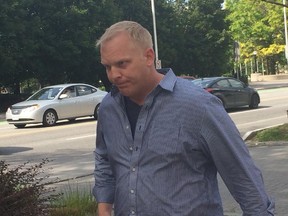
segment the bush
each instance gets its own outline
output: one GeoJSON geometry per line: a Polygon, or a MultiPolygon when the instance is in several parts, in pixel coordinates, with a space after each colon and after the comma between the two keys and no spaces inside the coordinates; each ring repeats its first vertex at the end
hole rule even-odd
{"type": "Polygon", "coordinates": [[[28,94],[18,94],[20,95],[14,94],[0,94],[0,102],[1,100],[0,107],[0,112],[6,112],[7,108],[12,105],[18,102],[20,102],[27,99],[30,95],[28,94]]]}
{"type": "Polygon", "coordinates": [[[42,216],[49,215],[49,203],[53,200],[60,196],[54,193],[55,189],[51,187],[47,187],[44,185],[52,183],[47,181],[48,176],[43,174],[44,172],[43,166],[50,161],[48,159],[44,159],[38,164],[31,165],[27,167],[28,162],[12,168],[10,164],[6,164],[5,161],[0,160],[0,216],[24,216],[36,216],[40,215],[42,216]]]}
{"type": "Polygon", "coordinates": [[[98,206],[96,201],[90,190],[86,189],[90,188],[88,184],[86,185],[82,185],[82,187],[76,183],[75,185],[75,183],[71,185],[69,184],[67,188],[63,190],[62,196],[50,203],[52,207],[50,212],[50,216],[93,216],[97,215],[97,212],[98,206]]]}

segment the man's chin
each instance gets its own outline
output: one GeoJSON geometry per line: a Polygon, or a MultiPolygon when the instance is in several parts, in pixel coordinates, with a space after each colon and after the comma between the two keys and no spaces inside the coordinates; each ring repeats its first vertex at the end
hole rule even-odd
{"type": "Polygon", "coordinates": [[[124,96],[129,97],[130,95],[128,91],[126,89],[122,88],[118,88],[119,92],[124,96]]]}

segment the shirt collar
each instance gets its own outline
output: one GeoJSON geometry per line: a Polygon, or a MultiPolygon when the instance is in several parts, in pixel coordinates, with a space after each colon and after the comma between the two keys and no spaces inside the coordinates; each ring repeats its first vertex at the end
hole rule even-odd
{"type": "Polygon", "coordinates": [[[165,75],[161,81],[160,80],[159,86],[168,91],[172,92],[176,82],[177,78],[175,74],[174,73],[171,68],[165,68],[161,69],[156,70],[160,73],[165,74],[165,75]]]}
{"type": "MultiPolygon", "coordinates": [[[[165,75],[161,81],[160,80],[159,86],[164,89],[169,91],[172,92],[176,82],[177,77],[176,76],[172,70],[171,68],[160,68],[162,69],[157,69],[158,72],[165,75]]],[[[119,92],[118,88],[114,85],[112,85],[111,91],[111,95],[114,96],[119,92]]]]}

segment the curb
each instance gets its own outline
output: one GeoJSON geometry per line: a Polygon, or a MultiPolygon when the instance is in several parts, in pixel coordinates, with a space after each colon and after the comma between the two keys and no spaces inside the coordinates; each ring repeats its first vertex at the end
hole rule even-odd
{"type": "Polygon", "coordinates": [[[251,131],[246,132],[242,138],[244,141],[248,141],[250,140],[255,136],[256,136],[257,133],[266,129],[267,129],[271,128],[276,127],[284,124],[276,124],[278,125],[274,125],[258,129],[251,131]]]}
{"type": "Polygon", "coordinates": [[[246,143],[249,148],[252,147],[250,148],[257,147],[262,147],[264,146],[269,147],[282,146],[286,146],[288,145],[288,141],[274,141],[258,142],[253,142],[250,141],[246,142],[246,143]]]}
{"type": "Polygon", "coordinates": [[[79,180],[86,178],[92,178],[94,174],[92,173],[88,174],[87,174],[74,177],[63,179],[62,179],[52,182],[47,183],[46,185],[53,185],[61,183],[66,182],[72,181],[79,180]]]}
{"type": "Polygon", "coordinates": [[[288,141],[270,141],[262,142],[252,141],[252,138],[256,136],[257,133],[263,131],[263,130],[279,126],[286,124],[284,122],[283,124],[279,124],[267,127],[262,128],[252,131],[247,132],[242,138],[245,142],[248,147],[252,147],[267,146],[284,146],[288,145],[288,141]]]}

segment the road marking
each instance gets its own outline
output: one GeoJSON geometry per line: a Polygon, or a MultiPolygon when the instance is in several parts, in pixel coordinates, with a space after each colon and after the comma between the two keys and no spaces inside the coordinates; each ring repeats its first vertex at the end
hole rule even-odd
{"type": "Polygon", "coordinates": [[[285,116],[281,116],[279,117],[271,118],[257,121],[249,122],[241,124],[237,124],[237,127],[248,125],[249,125],[257,123],[265,122],[278,119],[282,119],[286,117],[285,116]]]}
{"type": "MultiPolygon", "coordinates": [[[[49,127],[44,127],[40,125],[34,125],[30,127],[26,127],[22,129],[13,128],[13,133],[2,133],[1,131],[0,138],[21,136],[25,135],[34,134],[40,134],[40,133],[53,131],[60,130],[67,128],[71,128],[79,126],[77,124],[82,124],[82,123],[76,123],[75,124],[71,124],[65,125],[56,124],[55,126],[49,127]]],[[[83,123],[84,124],[89,125],[95,124],[95,123],[94,121],[84,122],[83,123]]],[[[96,123],[97,124],[97,121],[96,123]]]]}
{"type": "Polygon", "coordinates": [[[271,101],[276,100],[283,99],[287,99],[288,97],[288,96],[282,97],[284,96],[277,97],[275,96],[272,98],[263,99],[259,98],[261,99],[261,103],[260,104],[263,102],[271,101]]]}
{"type": "Polygon", "coordinates": [[[83,139],[91,137],[96,137],[96,134],[89,134],[91,135],[80,136],[71,138],[67,138],[66,141],[72,140],[83,139]]]}
{"type": "MultiPolygon", "coordinates": [[[[243,113],[250,112],[255,112],[264,111],[271,108],[272,106],[270,107],[265,107],[265,105],[261,106],[258,106],[260,107],[256,109],[240,110],[236,112],[229,112],[227,113],[231,116],[236,115],[242,115],[243,113]]],[[[277,107],[278,108],[284,107],[283,112],[286,113],[286,111],[288,108],[288,107],[285,103],[284,105],[274,105],[273,104],[273,108],[277,107]]]]}
{"type": "Polygon", "coordinates": [[[270,107],[260,107],[257,109],[252,109],[244,110],[240,110],[236,112],[233,112],[229,113],[231,112],[227,113],[231,116],[234,115],[240,115],[247,112],[259,112],[261,110],[267,109],[270,107]]]}

